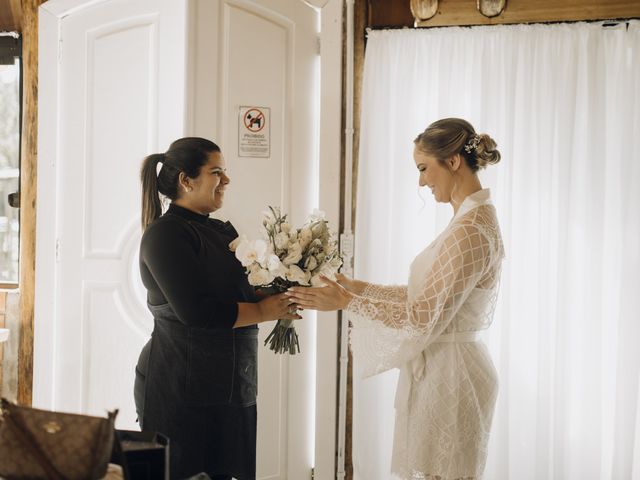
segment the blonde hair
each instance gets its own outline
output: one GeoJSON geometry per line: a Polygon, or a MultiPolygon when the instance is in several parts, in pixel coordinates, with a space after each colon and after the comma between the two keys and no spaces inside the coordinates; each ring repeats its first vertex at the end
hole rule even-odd
{"type": "Polygon", "coordinates": [[[434,122],[415,138],[414,143],[418,149],[424,153],[434,156],[441,164],[445,164],[446,160],[456,154],[461,154],[471,171],[476,172],[490,164],[497,164],[500,160],[501,156],[496,143],[488,134],[477,134],[471,124],[465,120],[458,118],[446,118],[434,122]]]}

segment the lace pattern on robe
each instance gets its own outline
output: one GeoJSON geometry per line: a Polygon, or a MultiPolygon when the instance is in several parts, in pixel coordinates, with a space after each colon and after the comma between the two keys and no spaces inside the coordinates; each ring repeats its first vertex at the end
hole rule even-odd
{"type": "Polygon", "coordinates": [[[376,374],[406,363],[422,351],[441,334],[453,331],[479,330],[489,327],[496,301],[501,261],[504,255],[497,219],[492,205],[482,205],[471,210],[454,221],[430,248],[433,252],[434,258],[422,281],[422,286],[413,298],[406,298],[407,286],[385,286],[368,284],[362,296],[355,296],[347,307],[352,326],[358,329],[358,335],[351,335],[351,347],[365,366],[365,376],[376,374]],[[452,325],[453,319],[474,289],[482,290],[490,296],[488,308],[474,316],[473,325],[452,325]]]}
{"type": "Polygon", "coordinates": [[[407,285],[396,285],[388,286],[368,283],[360,296],[371,299],[382,300],[396,302],[405,302],[407,299],[407,285]]]}

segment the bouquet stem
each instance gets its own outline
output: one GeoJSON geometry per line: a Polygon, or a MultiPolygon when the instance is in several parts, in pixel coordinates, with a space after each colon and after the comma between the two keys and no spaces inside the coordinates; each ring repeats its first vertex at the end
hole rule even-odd
{"type": "Polygon", "coordinates": [[[287,353],[294,355],[300,352],[298,336],[293,325],[293,320],[278,320],[274,328],[265,340],[264,345],[266,346],[269,342],[269,349],[280,354],[287,353]]]}

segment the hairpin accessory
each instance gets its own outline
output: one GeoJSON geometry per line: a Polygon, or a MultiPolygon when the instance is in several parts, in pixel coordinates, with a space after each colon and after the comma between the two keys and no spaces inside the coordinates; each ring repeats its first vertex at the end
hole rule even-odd
{"type": "Polygon", "coordinates": [[[476,149],[480,141],[480,136],[477,134],[473,134],[469,139],[466,144],[465,143],[464,149],[467,153],[471,153],[472,151],[476,149]]]}

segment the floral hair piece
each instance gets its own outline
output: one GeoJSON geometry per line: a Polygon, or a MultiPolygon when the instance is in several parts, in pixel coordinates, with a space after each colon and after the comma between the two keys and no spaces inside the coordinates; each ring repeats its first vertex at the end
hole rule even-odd
{"type": "Polygon", "coordinates": [[[477,134],[472,134],[466,144],[464,145],[464,149],[467,153],[471,153],[472,151],[476,149],[480,141],[480,136],[477,134]]]}

